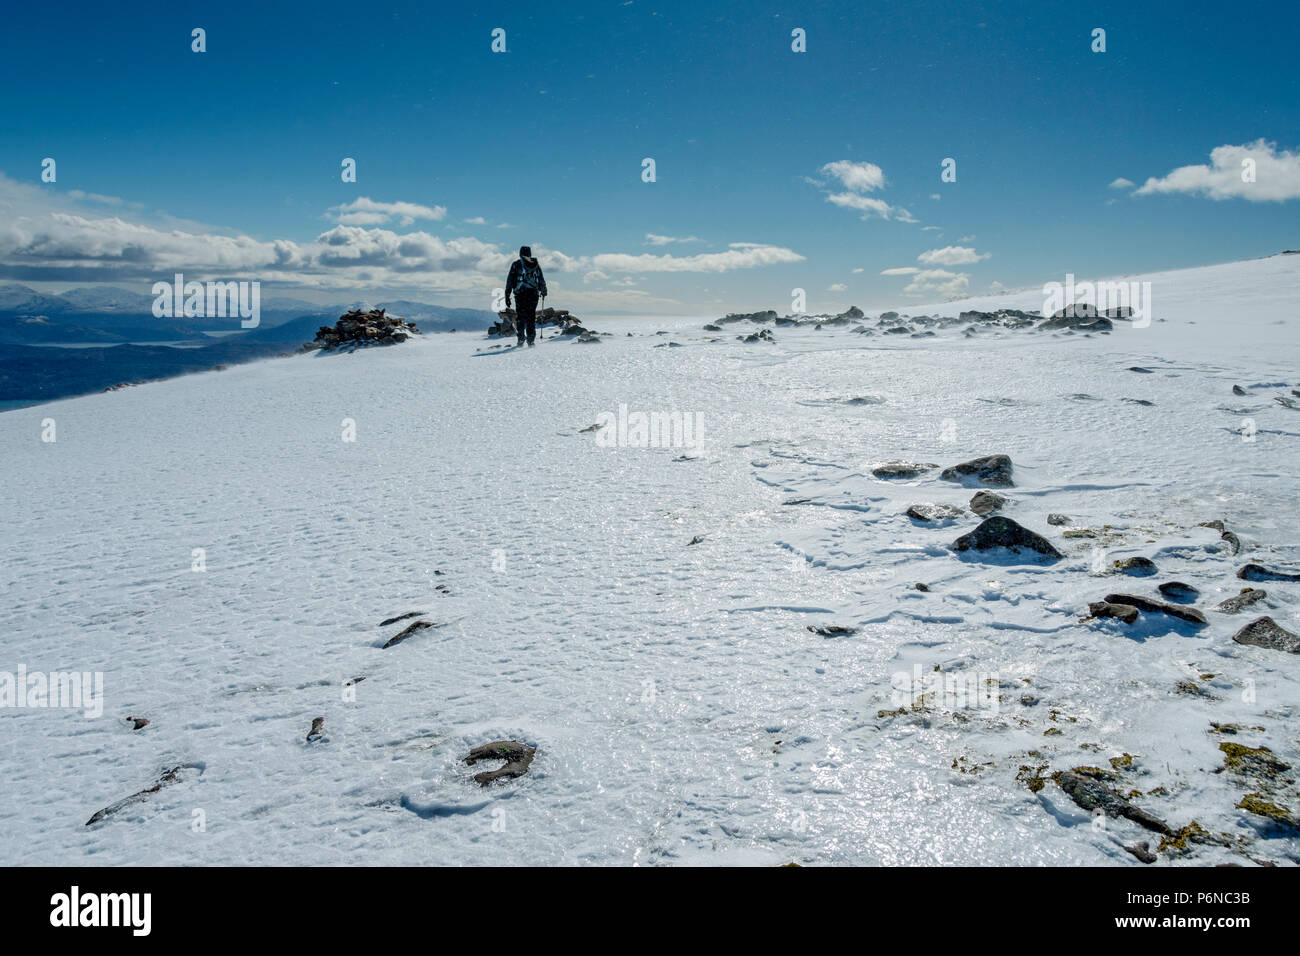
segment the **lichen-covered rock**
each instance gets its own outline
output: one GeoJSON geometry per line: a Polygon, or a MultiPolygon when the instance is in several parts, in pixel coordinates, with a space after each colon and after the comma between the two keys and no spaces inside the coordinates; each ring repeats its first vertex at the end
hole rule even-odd
{"type": "Polygon", "coordinates": [[[965,514],[964,510],[958,507],[944,504],[924,503],[910,505],[906,512],[907,516],[917,521],[940,524],[949,523],[965,514]]]}
{"type": "Polygon", "coordinates": [[[971,481],[991,487],[1012,487],[1014,483],[1012,477],[1013,466],[1009,456],[1002,454],[993,454],[968,461],[945,469],[939,476],[943,479],[965,483],[971,481]]]}
{"type": "Polygon", "coordinates": [[[970,509],[977,515],[983,517],[1001,509],[1009,501],[1005,497],[992,492],[982,490],[975,493],[970,502],[970,509]]]}
{"type": "Polygon", "coordinates": [[[1114,562],[1113,567],[1118,572],[1132,576],[1150,576],[1156,574],[1158,569],[1154,562],[1148,558],[1140,556],[1137,556],[1114,562]]]}
{"type": "Polygon", "coordinates": [[[1237,613],[1264,599],[1267,595],[1267,591],[1247,587],[1242,589],[1240,593],[1221,602],[1215,609],[1224,613],[1237,613]]]}
{"type": "Polygon", "coordinates": [[[1104,601],[1090,603],[1089,607],[1090,617],[1095,618],[1109,617],[1120,620],[1126,624],[1132,624],[1136,622],[1139,616],[1139,611],[1137,607],[1127,604],[1117,604],[1104,601]]]}
{"type": "Polygon", "coordinates": [[[1233,636],[1233,641],[1239,644],[1283,651],[1289,653],[1300,654],[1300,636],[1281,627],[1271,617],[1263,616],[1246,625],[1233,636]]]}

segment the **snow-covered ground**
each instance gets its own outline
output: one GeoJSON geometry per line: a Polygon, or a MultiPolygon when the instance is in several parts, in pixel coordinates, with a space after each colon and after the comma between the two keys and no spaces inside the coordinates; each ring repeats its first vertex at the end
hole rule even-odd
{"type": "MultiPolygon", "coordinates": [[[[1157,321],[1092,337],[1010,329],[964,337],[961,324],[921,339],[841,328],[771,327],[776,343],[736,341],[749,321],[705,332],[700,321],[607,320],[599,345],[547,338],[537,349],[500,353],[479,333],[438,334],[391,349],[275,360],[0,414],[5,487],[1,672],[103,671],[104,716],[47,708],[0,709],[0,862],[11,864],[466,864],[877,863],[1141,865],[1122,845],[1160,838],[1125,819],[1093,819],[1048,778],[1053,771],[1092,765],[1115,774],[1106,784],[1178,830],[1196,820],[1210,838],[1160,853],[1160,863],[1300,862],[1297,835],[1236,806],[1251,791],[1300,813],[1293,768],[1261,783],[1224,770],[1223,742],[1259,747],[1300,768],[1300,656],[1232,643],[1232,634],[1261,613],[1300,631],[1300,583],[1266,582],[1266,601],[1234,616],[1211,609],[1248,584],[1234,575],[1245,562],[1300,567],[1300,411],[1273,401],[1300,387],[1300,255],[1149,276],[1157,321]],[[870,468],[893,458],[950,465],[995,452],[1015,461],[1005,514],[1049,538],[1067,557],[1051,566],[959,555],[946,547],[980,521],[971,513],[935,528],[904,516],[918,501],[966,506],[974,490],[937,477],[879,481],[870,468]],[[630,411],[699,413],[702,448],[607,447],[587,427],[624,406],[630,411]],[[1080,619],[1109,591],[1155,595],[1158,582],[1191,583],[1210,624],[1198,630],[1156,613],[1132,625],[1080,619]],[[480,789],[462,758],[471,747],[507,737],[538,748],[528,775],[480,789]],[[996,698],[915,705],[895,689],[914,674],[997,688],[996,698]],[[89,816],[179,767],[180,780],[90,827],[89,816]],[[440,625],[381,650],[408,622],[378,624],[411,610],[440,625]],[[1153,558],[1156,577],[1108,573],[1113,560],[1153,558]],[[1239,555],[1202,522],[1219,519],[1244,543],[1239,555]],[[809,630],[829,624],[857,629],[831,638],[809,630]],[[319,715],[326,738],[304,740],[319,715]]],[[[914,315],[1044,305],[1040,291],[899,310],[914,315]]]]}

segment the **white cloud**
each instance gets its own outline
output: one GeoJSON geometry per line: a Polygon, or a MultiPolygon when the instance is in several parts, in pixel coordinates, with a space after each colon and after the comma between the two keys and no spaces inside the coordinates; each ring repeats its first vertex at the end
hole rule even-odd
{"type": "Polygon", "coordinates": [[[843,292],[847,291],[847,285],[840,283],[834,283],[828,287],[827,291],[834,292],[843,292]]]}
{"type": "Polygon", "coordinates": [[[973,248],[961,246],[949,246],[941,248],[929,250],[918,255],[917,259],[922,265],[931,266],[950,266],[972,264],[991,257],[991,253],[978,254],[973,248]]]}
{"type": "Polygon", "coordinates": [[[958,239],[958,243],[964,243],[974,241],[976,237],[973,233],[972,235],[963,236],[958,239]]]}
{"type": "Polygon", "coordinates": [[[123,200],[117,197],[85,192],[78,189],[68,190],[67,196],[71,199],[96,203],[105,205],[118,206],[123,205],[123,200]]]}
{"type": "Polygon", "coordinates": [[[941,200],[941,194],[934,193],[936,194],[930,194],[930,199],[936,201],[941,200]]]}
{"type": "Polygon", "coordinates": [[[702,242],[703,240],[694,236],[680,238],[647,233],[645,236],[645,242],[649,245],[660,246],[675,243],[685,243],[702,242]]]}
{"type": "MultiPolygon", "coordinates": [[[[136,221],[115,209],[108,214],[89,197],[73,197],[0,176],[0,279],[39,282],[118,283],[138,287],[181,271],[196,281],[211,278],[259,280],[266,284],[317,290],[365,290],[390,289],[484,296],[501,283],[515,250],[503,250],[500,243],[470,236],[441,236],[426,232],[339,223],[309,239],[259,239],[230,230],[158,216],[152,222],[136,221]]],[[[565,296],[602,295],[600,288],[631,286],[653,273],[717,273],[799,262],[805,257],[789,249],[767,243],[731,243],[724,251],[687,256],[611,253],[577,256],[533,243],[549,275],[573,275],[565,296]]],[[[639,302],[672,303],[640,292],[639,302]]]]}
{"type": "Polygon", "coordinates": [[[591,257],[591,263],[597,269],[614,272],[719,272],[804,261],[804,256],[782,247],[752,243],[730,243],[727,252],[703,253],[685,257],[645,254],[635,255],[616,253],[597,254],[591,257]]]}
{"type": "Polygon", "coordinates": [[[1134,195],[1167,194],[1201,195],[1215,200],[1241,198],[1256,202],[1279,201],[1300,198],[1300,152],[1278,151],[1276,145],[1261,138],[1250,144],[1218,146],[1210,152],[1210,165],[1192,165],[1181,167],[1160,178],[1150,177],[1134,195]],[[1255,182],[1243,182],[1243,163],[1253,159],[1255,170],[1255,182]]]}
{"type": "Polygon", "coordinates": [[[851,270],[853,274],[859,274],[864,272],[864,267],[858,267],[851,270]]]}
{"type": "Polygon", "coordinates": [[[922,226],[922,231],[941,231],[941,227],[930,225],[928,226],[922,226]]]}
{"type": "Polygon", "coordinates": [[[448,211],[442,206],[426,206],[405,202],[379,202],[366,197],[360,197],[354,201],[333,207],[329,211],[339,224],[355,226],[380,225],[396,219],[399,225],[407,226],[412,224],[418,219],[441,221],[448,211]]]}
{"type": "Polygon", "coordinates": [[[466,223],[476,225],[486,225],[486,220],[481,216],[479,217],[474,217],[463,220],[466,223]]]}
{"type": "Polygon", "coordinates": [[[969,275],[965,273],[954,273],[940,269],[918,271],[910,283],[902,290],[905,295],[923,295],[934,294],[946,296],[959,295],[967,291],[969,284],[969,275]]]}
{"type": "Polygon", "coordinates": [[[1134,187],[1135,183],[1128,179],[1123,177],[1118,177],[1109,184],[1108,188],[1115,189],[1128,189],[1134,187]]]}
{"type": "Polygon", "coordinates": [[[825,179],[821,180],[811,179],[807,180],[825,191],[825,200],[843,208],[852,209],[862,214],[860,218],[865,221],[874,218],[910,223],[918,222],[907,209],[894,206],[881,199],[868,197],[864,194],[884,187],[885,180],[882,168],[872,163],[840,160],[824,164],[819,171],[825,179]],[[832,180],[838,185],[831,185],[825,180],[832,180]]]}
{"type": "Polygon", "coordinates": [[[879,274],[888,276],[903,275],[911,275],[922,271],[916,267],[898,267],[884,270],[879,274]]]}
{"type": "Polygon", "coordinates": [[[845,159],[824,164],[820,169],[821,174],[838,180],[844,188],[857,192],[869,192],[881,188],[884,184],[883,170],[878,166],[869,162],[857,163],[845,159]]]}

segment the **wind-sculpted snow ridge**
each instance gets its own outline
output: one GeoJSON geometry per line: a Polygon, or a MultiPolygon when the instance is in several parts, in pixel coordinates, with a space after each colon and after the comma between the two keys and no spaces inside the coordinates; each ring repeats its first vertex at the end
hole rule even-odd
{"type": "MultiPolygon", "coordinates": [[[[732,863],[1189,864],[1298,862],[1300,655],[1289,653],[1300,606],[1300,518],[1295,511],[1300,411],[1273,399],[1295,396],[1297,256],[1152,276],[1156,321],[1104,335],[1011,329],[966,337],[958,325],[930,337],[855,333],[852,325],[733,322],[614,320],[600,350],[560,348],[549,328],[536,349],[482,354],[482,331],[442,335],[327,362],[301,356],[0,414],[10,486],[20,492],[7,527],[4,673],[103,672],[103,717],[37,704],[0,707],[0,834],[8,863],[185,864],[732,863]],[[505,741],[532,758],[525,773],[477,781],[467,754],[505,741]],[[703,426],[687,447],[664,425],[698,413],[703,426]],[[774,341],[738,342],[758,326],[774,341]]],[[[942,316],[1043,306],[1027,294],[900,310],[942,316]]]]}

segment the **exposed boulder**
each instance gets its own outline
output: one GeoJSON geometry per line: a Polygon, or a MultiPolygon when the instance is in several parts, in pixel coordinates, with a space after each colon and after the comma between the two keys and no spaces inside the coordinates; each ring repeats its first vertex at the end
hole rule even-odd
{"type": "Polygon", "coordinates": [[[179,765],[163,771],[155,784],[94,813],[85,825],[91,826],[115,814],[128,807],[146,800],[150,796],[191,776],[202,775],[203,767],[192,765],[179,765]]]}
{"type": "Polygon", "coordinates": [[[1151,576],[1157,573],[1158,569],[1154,562],[1148,558],[1140,556],[1136,556],[1119,561],[1115,561],[1112,566],[1114,571],[1132,576],[1151,576]]]}
{"type": "Polygon", "coordinates": [[[395,646],[421,630],[436,626],[433,622],[422,620],[417,620],[395,635],[382,645],[382,650],[395,646]]]}
{"type": "MultiPolygon", "coordinates": [[[[872,475],[877,478],[884,479],[900,478],[904,479],[917,477],[926,472],[937,468],[938,464],[895,460],[882,463],[872,468],[872,475]]],[[[852,400],[845,404],[853,404],[852,400]]]]}
{"type": "Polygon", "coordinates": [[[1127,604],[1149,613],[1158,612],[1198,625],[1204,625],[1208,623],[1203,613],[1192,607],[1181,606],[1151,598],[1134,595],[1117,593],[1105,595],[1104,601],[1113,604],[1127,604]]]}
{"type": "Polygon", "coordinates": [[[749,321],[762,324],[763,323],[774,322],[777,318],[777,313],[771,309],[752,313],[731,313],[720,319],[716,320],[718,324],[739,322],[742,321],[749,321]]]}
{"type": "Polygon", "coordinates": [[[496,779],[520,777],[527,772],[536,752],[535,748],[517,741],[501,740],[473,748],[466,757],[465,762],[471,766],[480,761],[497,759],[505,761],[504,765],[496,770],[481,772],[475,775],[474,779],[482,786],[487,786],[496,779]]]}
{"type": "Polygon", "coordinates": [[[970,509],[977,515],[983,517],[1001,509],[1009,501],[1005,497],[992,492],[982,490],[975,493],[970,502],[970,509]]]}
{"type": "MultiPolygon", "coordinates": [[[[536,324],[539,328],[546,326],[557,326],[566,331],[573,326],[580,325],[578,318],[567,310],[547,308],[536,311],[536,324]]],[[[510,308],[497,312],[499,321],[487,329],[487,334],[505,337],[517,334],[516,323],[518,317],[517,310],[510,308]]]]}
{"type": "Polygon", "coordinates": [[[921,503],[910,505],[906,512],[907,516],[915,520],[930,523],[949,523],[965,514],[964,510],[958,507],[944,504],[921,503]]]}
{"type": "Polygon", "coordinates": [[[1095,618],[1109,617],[1118,619],[1127,624],[1132,624],[1137,621],[1139,614],[1138,608],[1129,604],[1117,604],[1106,601],[1089,603],[1089,609],[1090,617],[1095,618]]]}
{"type": "Polygon", "coordinates": [[[1174,831],[1162,820],[1134,805],[1129,800],[1098,780],[1077,771],[1059,771],[1052,778],[1062,790],[1080,807],[1090,813],[1100,810],[1108,816],[1115,818],[1122,817],[1130,820],[1147,829],[1170,836],[1174,831]]]}
{"type": "Polygon", "coordinates": [[[942,479],[966,483],[969,479],[989,487],[1014,487],[1012,476],[1012,460],[1006,454],[995,454],[967,461],[946,469],[939,475],[942,479]]]}
{"type": "Polygon", "coordinates": [[[1218,605],[1215,609],[1224,613],[1236,613],[1266,598],[1266,593],[1263,589],[1243,588],[1239,594],[1225,600],[1218,605]]]}
{"type": "Polygon", "coordinates": [[[318,716],[313,719],[310,729],[306,737],[306,742],[314,742],[320,740],[324,737],[324,717],[318,716]]]}
{"type": "Polygon", "coordinates": [[[1179,581],[1161,583],[1157,588],[1163,596],[1179,603],[1189,603],[1199,597],[1199,592],[1195,587],[1179,581]]]}
{"type": "Polygon", "coordinates": [[[812,625],[808,625],[806,629],[810,632],[827,638],[849,636],[856,633],[856,629],[851,626],[832,624],[818,626],[812,625]]]}
{"type": "Polygon", "coordinates": [[[1263,616],[1249,623],[1233,636],[1234,643],[1278,650],[1300,655],[1300,636],[1281,627],[1271,617],[1263,616]]]}
{"type": "Polygon", "coordinates": [[[1237,576],[1242,579],[1256,582],[1271,581],[1284,581],[1295,582],[1300,581],[1300,574],[1291,573],[1267,568],[1259,564],[1251,563],[1244,566],[1237,572],[1237,576]]]}
{"type": "Polygon", "coordinates": [[[986,551],[998,549],[1005,549],[1017,554],[1026,551],[1054,561],[1065,556],[1046,539],[1005,516],[995,515],[985,519],[977,528],[953,542],[952,548],[957,551],[986,551]]]}

